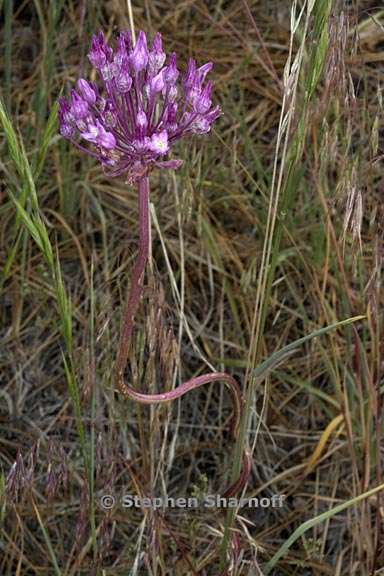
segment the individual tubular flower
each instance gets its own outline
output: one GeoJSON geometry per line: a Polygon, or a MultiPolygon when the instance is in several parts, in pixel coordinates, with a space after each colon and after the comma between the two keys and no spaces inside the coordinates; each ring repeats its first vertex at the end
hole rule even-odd
{"type": "Polygon", "coordinates": [[[221,114],[220,107],[212,105],[212,81],[204,82],[213,65],[209,62],[198,68],[194,60],[190,59],[185,73],[180,75],[176,62],[176,56],[173,52],[167,57],[162,47],[161,35],[157,33],[149,50],[145,32],[140,32],[134,46],[129,32],[120,33],[115,51],[108,45],[101,31],[93,37],[88,58],[99,74],[99,83],[92,83],[83,78],[79,79],[68,100],[61,98],[59,110],[60,130],[62,136],[70,140],[79,148],[100,160],[109,176],[126,175],[130,182],[138,181],[154,167],[175,168],[181,166],[182,160],[168,160],[164,158],[177,140],[189,134],[203,134],[209,132],[212,124],[221,114]]]}

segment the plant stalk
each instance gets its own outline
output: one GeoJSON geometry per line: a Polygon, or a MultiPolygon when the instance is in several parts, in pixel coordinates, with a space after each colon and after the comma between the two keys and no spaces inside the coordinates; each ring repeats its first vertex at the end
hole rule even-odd
{"type": "MultiPolygon", "coordinates": [[[[131,282],[128,291],[127,300],[119,342],[115,371],[117,388],[124,397],[138,402],[142,404],[156,404],[169,402],[181,397],[188,392],[205,384],[217,381],[221,381],[228,386],[232,394],[234,410],[231,426],[231,431],[235,439],[238,437],[240,421],[243,404],[242,394],[238,382],[229,374],[218,372],[197,376],[185,382],[173,390],[157,394],[145,394],[137,391],[124,381],[124,372],[128,357],[129,346],[134,324],[135,317],[141,298],[143,290],[143,278],[149,255],[150,241],[149,194],[149,180],[147,176],[138,181],[139,219],[139,246],[138,255],[133,269],[131,282]]],[[[250,470],[250,457],[246,450],[242,455],[242,464],[237,477],[224,494],[233,495],[242,489],[248,478],[250,470]]]]}

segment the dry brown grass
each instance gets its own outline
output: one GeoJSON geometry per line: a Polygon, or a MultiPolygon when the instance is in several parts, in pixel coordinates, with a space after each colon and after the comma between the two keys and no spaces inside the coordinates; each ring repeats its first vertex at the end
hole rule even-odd
{"type": "MultiPolygon", "coordinates": [[[[100,509],[101,494],[180,497],[218,493],[228,485],[233,447],[228,428],[231,409],[226,392],[215,385],[187,396],[176,406],[142,407],[122,400],[113,389],[112,375],[122,308],[137,241],[136,191],[121,180],[107,181],[100,168],[55,135],[50,141],[42,172],[36,182],[39,205],[53,246],[59,257],[64,285],[72,301],[73,362],[88,447],[94,445],[94,487],[89,483],[63,363],[63,341],[54,285],[41,252],[19,220],[9,192],[19,199],[23,186],[1,136],[2,187],[0,257],[5,270],[1,291],[0,422],[0,458],[5,477],[15,462],[2,510],[0,574],[48,575],[217,575],[225,516],[216,509],[179,510],[100,509]]],[[[381,397],[383,381],[382,267],[383,257],[382,106],[383,14],[372,1],[350,3],[334,2],[325,66],[307,116],[297,180],[290,192],[261,345],[261,358],[314,330],[348,317],[365,314],[366,320],[309,342],[258,385],[254,399],[250,439],[257,439],[247,497],[286,494],[283,508],[241,509],[236,521],[237,547],[230,555],[233,575],[262,574],[267,561],[301,523],[381,483],[381,397]]],[[[214,60],[215,94],[225,113],[210,138],[184,143],[177,153],[187,161],[179,173],[153,176],[151,197],[158,224],[153,226],[152,266],[147,273],[145,292],[130,353],[129,379],[141,391],[157,391],[201,372],[209,365],[230,372],[244,383],[263,244],[289,40],[290,0],[249,2],[252,19],[243,2],[157,1],[133,5],[135,28],[161,32],[166,50],[176,50],[181,63],[191,54],[200,62],[214,60]]],[[[39,150],[49,111],[63,87],[67,88],[88,65],[86,56],[90,34],[101,25],[108,33],[130,26],[125,2],[115,0],[107,3],[28,1],[13,6],[12,26],[6,12],[13,2],[3,0],[2,95],[32,165],[39,150]]],[[[308,530],[279,562],[275,575],[379,575],[384,562],[381,499],[377,494],[308,530]]],[[[313,28],[311,19],[292,130],[293,138],[300,116],[313,28]]]]}

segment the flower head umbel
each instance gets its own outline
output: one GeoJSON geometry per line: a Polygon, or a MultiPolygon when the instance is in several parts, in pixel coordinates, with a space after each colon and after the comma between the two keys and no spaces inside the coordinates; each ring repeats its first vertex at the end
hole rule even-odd
{"type": "Polygon", "coordinates": [[[212,82],[204,80],[212,67],[212,62],[198,68],[194,60],[190,59],[185,73],[181,75],[176,64],[176,56],[173,52],[167,58],[162,47],[161,35],[157,33],[149,49],[145,32],[140,32],[134,46],[129,32],[121,32],[114,51],[106,42],[101,32],[93,37],[88,58],[99,74],[100,83],[92,83],[83,78],[79,79],[68,100],[61,98],[59,111],[60,129],[62,136],[70,140],[79,148],[100,160],[108,174],[112,176],[126,175],[130,181],[138,180],[153,167],[177,168],[183,161],[164,159],[173,143],[187,134],[203,134],[209,132],[211,125],[221,114],[220,107],[211,105],[212,82]]]}

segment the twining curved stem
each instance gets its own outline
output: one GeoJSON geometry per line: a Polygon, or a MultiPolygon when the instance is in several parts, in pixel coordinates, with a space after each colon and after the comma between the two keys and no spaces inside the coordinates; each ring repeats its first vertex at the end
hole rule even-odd
{"type": "MultiPolygon", "coordinates": [[[[116,380],[117,388],[124,397],[134,400],[142,404],[153,404],[169,402],[181,397],[188,392],[205,384],[217,381],[221,381],[227,385],[232,393],[234,409],[233,421],[231,426],[234,437],[238,435],[242,406],[242,396],[240,388],[236,380],[228,374],[217,372],[201,375],[191,379],[170,391],[158,394],[144,394],[127,385],[124,380],[124,372],[128,356],[129,345],[134,325],[134,319],[141,297],[143,289],[142,283],[149,252],[150,234],[149,211],[149,182],[148,177],[144,177],[138,182],[139,206],[139,249],[137,259],[133,269],[131,283],[128,291],[127,302],[120,337],[116,365],[116,380]]],[[[247,481],[250,471],[250,455],[245,451],[243,458],[243,466],[239,478],[226,490],[225,495],[233,495],[240,491],[247,481]]]]}
{"type": "Polygon", "coordinates": [[[221,495],[225,498],[233,497],[241,491],[247,482],[250,475],[251,471],[252,460],[250,452],[246,449],[243,453],[242,458],[242,465],[238,479],[221,495]]]}

